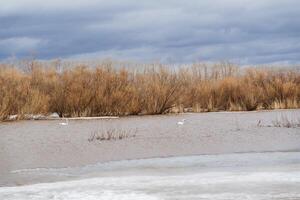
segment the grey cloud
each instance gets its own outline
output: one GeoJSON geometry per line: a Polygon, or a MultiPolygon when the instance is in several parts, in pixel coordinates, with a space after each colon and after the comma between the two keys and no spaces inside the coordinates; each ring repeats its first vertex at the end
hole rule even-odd
{"type": "Polygon", "coordinates": [[[299,63],[300,37],[300,2],[296,0],[251,0],[223,0],[216,1],[204,0],[200,1],[196,0],[185,1],[165,0],[161,1],[115,0],[110,1],[98,0],[85,1],[81,0],[52,1],[44,2],[36,0],[26,0],[21,3],[16,0],[0,2],[0,59],[5,59],[12,55],[15,55],[19,58],[29,55],[31,51],[36,51],[39,59],[68,58],[102,58],[109,57],[119,59],[132,59],[142,61],[151,61],[158,60],[177,63],[184,62],[230,60],[251,64],[262,63],[282,62],[299,63]]]}

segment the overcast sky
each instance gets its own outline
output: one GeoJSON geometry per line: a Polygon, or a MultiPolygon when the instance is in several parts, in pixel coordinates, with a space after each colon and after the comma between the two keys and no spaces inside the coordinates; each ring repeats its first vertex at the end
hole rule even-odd
{"type": "Polygon", "coordinates": [[[39,59],[71,58],[82,59],[112,58],[122,60],[135,60],[144,62],[153,61],[158,61],[170,63],[187,63],[199,61],[214,61],[227,60],[245,64],[278,63],[300,63],[300,0],[294,0],[159,0],[40,0],[0,0],[0,60],[5,60],[12,57],[17,58],[22,58],[34,55],[39,59]]]}

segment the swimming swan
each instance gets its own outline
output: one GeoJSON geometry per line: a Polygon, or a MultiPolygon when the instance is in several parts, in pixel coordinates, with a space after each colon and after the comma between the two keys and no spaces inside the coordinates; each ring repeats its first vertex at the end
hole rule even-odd
{"type": "Polygon", "coordinates": [[[182,121],[177,122],[177,125],[184,125],[185,121],[185,119],[180,120],[182,121]]]}
{"type": "Polygon", "coordinates": [[[66,117],[66,122],[62,122],[58,124],[65,126],[68,125],[68,119],[66,117]]]}

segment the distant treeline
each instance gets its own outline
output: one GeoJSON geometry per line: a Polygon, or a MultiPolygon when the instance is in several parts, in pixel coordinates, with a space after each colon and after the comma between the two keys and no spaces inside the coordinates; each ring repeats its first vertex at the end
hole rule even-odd
{"type": "Polygon", "coordinates": [[[198,64],[173,68],[161,64],[145,65],[139,69],[116,67],[111,63],[99,63],[97,67],[92,67],[82,64],[71,68],[63,69],[55,64],[51,65],[35,61],[26,64],[23,69],[7,64],[0,65],[0,120],[5,120],[11,115],[18,115],[20,119],[26,114],[47,114],[55,112],[64,117],[118,115],[157,114],[188,111],[193,112],[222,111],[233,111],[282,108],[300,108],[300,73],[298,69],[265,67],[247,68],[241,67],[228,63],[220,63],[212,65],[198,64]]]}

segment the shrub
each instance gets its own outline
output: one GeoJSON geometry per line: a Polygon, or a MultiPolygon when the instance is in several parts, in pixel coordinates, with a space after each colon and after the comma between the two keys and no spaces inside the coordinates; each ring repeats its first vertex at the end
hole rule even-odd
{"type": "Polygon", "coordinates": [[[300,72],[296,69],[256,68],[242,69],[229,63],[222,63],[211,66],[203,64],[195,64],[189,67],[173,68],[159,64],[149,65],[139,70],[128,69],[124,67],[116,68],[112,62],[106,63],[100,63],[94,68],[84,64],[80,64],[66,68],[54,66],[37,61],[26,64],[25,70],[9,65],[0,64],[0,120],[5,120],[11,115],[16,115],[20,118],[26,114],[44,114],[56,112],[61,116],[69,117],[74,116],[132,115],[137,114],[159,114],[171,112],[175,110],[182,111],[186,108],[195,112],[226,110],[248,110],[282,108],[300,108],[300,72]]]}

